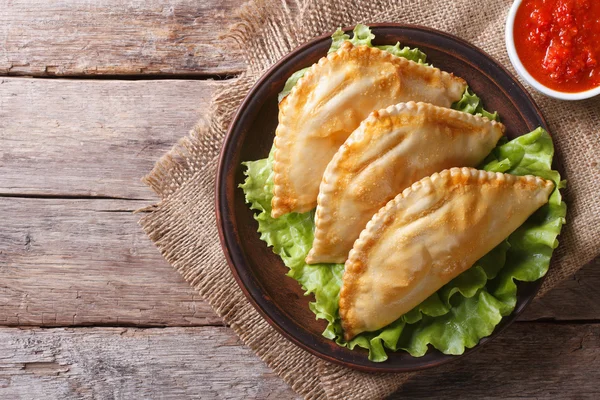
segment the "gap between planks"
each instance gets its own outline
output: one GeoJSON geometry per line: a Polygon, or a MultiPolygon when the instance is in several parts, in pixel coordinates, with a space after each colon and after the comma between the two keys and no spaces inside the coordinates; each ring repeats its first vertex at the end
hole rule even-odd
{"type": "Polygon", "coordinates": [[[0,193],[0,198],[7,198],[30,199],[48,199],[71,200],[113,200],[136,201],[155,201],[158,199],[145,198],[133,198],[113,196],[99,196],[80,194],[56,194],[34,193],[21,193],[17,192],[15,193],[0,193]]]}
{"type": "Polygon", "coordinates": [[[74,75],[41,76],[25,75],[8,75],[0,73],[0,78],[9,78],[23,80],[49,80],[72,81],[159,81],[179,81],[183,80],[196,81],[229,81],[239,77],[241,73],[235,73],[223,75],[212,74],[206,75],[176,74],[177,75],[159,74],[141,74],[119,75],[84,75],[80,76],[74,75]]]}
{"type": "MultiPolygon", "coordinates": [[[[5,328],[27,330],[78,329],[102,328],[111,329],[137,329],[141,330],[150,329],[192,328],[211,327],[221,327],[230,328],[230,325],[225,323],[209,322],[210,323],[181,325],[158,325],[128,324],[105,324],[101,323],[68,325],[52,325],[48,326],[32,325],[6,325],[0,324],[0,328],[5,328]]],[[[532,324],[561,325],[573,326],[582,325],[587,325],[591,326],[600,325],[600,319],[596,320],[561,320],[541,318],[533,320],[517,320],[512,323],[517,325],[532,324]]]]}
{"type": "Polygon", "coordinates": [[[0,74],[0,77],[12,77],[20,79],[33,79],[40,80],[44,79],[51,80],[61,80],[84,81],[93,80],[106,81],[110,80],[121,81],[154,81],[158,80],[163,81],[175,81],[179,80],[202,81],[228,81],[239,77],[240,73],[234,73],[223,75],[211,74],[207,75],[177,74],[172,75],[164,74],[141,74],[119,75],[83,75],[79,76],[75,75],[69,76],[30,76],[8,75],[0,74]]]}

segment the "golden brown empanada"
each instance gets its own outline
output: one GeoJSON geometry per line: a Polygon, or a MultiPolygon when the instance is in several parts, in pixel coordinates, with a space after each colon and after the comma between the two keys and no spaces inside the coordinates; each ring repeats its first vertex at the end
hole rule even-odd
{"type": "Polygon", "coordinates": [[[316,207],[319,187],[325,168],[339,147],[347,138],[372,111],[384,108],[390,105],[409,100],[422,101],[445,107],[460,99],[466,87],[465,81],[438,69],[413,62],[378,49],[364,46],[355,47],[346,41],[338,51],[329,54],[311,67],[279,105],[279,124],[276,131],[274,161],[274,196],[272,200],[272,216],[276,218],[290,212],[306,212],[316,207]]]}
{"type": "Polygon", "coordinates": [[[467,269],[506,238],[533,213],[546,202],[554,187],[552,182],[538,177],[486,172],[470,168],[452,168],[422,179],[403,191],[376,214],[355,243],[346,262],[339,302],[339,309],[346,341],[363,331],[373,331],[384,327],[412,309],[452,279],[467,269]]]}
{"type": "Polygon", "coordinates": [[[504,133],[504,126],[494,121],[462,112],[425,103],[409,102],[391,106],[386,109],[373,112],[349,137],[336,153],[326,169],[321,183],[315,220],[315,234],[313,246],[306,259],[306,263],[344,263],[355,241],[373,215],[390,200],[413,183],[435,172],[454,167],[476,167],[490,152],[504,133]]]}

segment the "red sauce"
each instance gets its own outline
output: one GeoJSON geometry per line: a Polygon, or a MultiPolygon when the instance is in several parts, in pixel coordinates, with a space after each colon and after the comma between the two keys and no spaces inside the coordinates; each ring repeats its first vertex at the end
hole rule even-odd
{"type": "Polygon", "coordinates": [[[517,53],[526,70],[539,82],[548,87],[561,92],[579,92],[600,86],[600,0],[523,0],[516,14],[513,34],[517,53]]]}

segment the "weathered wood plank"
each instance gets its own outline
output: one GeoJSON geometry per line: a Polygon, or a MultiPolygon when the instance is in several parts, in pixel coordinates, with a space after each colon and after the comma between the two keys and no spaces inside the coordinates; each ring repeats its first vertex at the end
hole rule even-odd
{"type": "MultiPolygon", "coordinates": [[[[134,215],[129,212],[148,203],[141,200],[78,200],[11,198],[0,198],[0,208],[5,216],[0,234],[0,325],[68,326],[97,324],[102,325],[182,326],[221,323],[218,318],[161,256],[136,223],[140,215],[134,215]]],[[[600,258],[579,272],[573,280],[565,282],[522,316],[522,320],[545,318],[560,320],[600,320],[600,294],[596,289],[600,284],[600,258]]]]}
{"type": "Polygon", "coordinates": [[[584,320],[593,319],[600,320],[600,280],[600,256],[580,270],[571,278],[563,282],[547,294],[541,299],[534,301],[526,310],[519,319],[523,320],[552,320],[563,321],[584,320]]]}
{"type": "Polygon", "coordinates": [[[130,211],[148,204],[143,201],[103,200],[72,200],[0,198],[0,208],[4,217],[0,231],[0,325],[26,326],[121,325],[189,325],[222,324],[209,307],[162,257],[137,224],[139,215],[133,215],[130,211]]]}
{"type": "Polygon", "coordinates": [[[138,75],[151,74],[229,75],[239,73],[244,67],[241,56],[219,37],[229,25],[237,21],[233,12],[244,0],[138,0],[125,2],[120,0],[94,0],[82,2],[75,0],[48,1],[44,0],[0,0],[0,74],[46,76],[51,75],[68,76],[91,75],[138,75]]]}
{"type": "MultiPolygon", "coordinates": [[[[138,329],[106,328],[54,329],[32,329],[0,328],[0,398],[150,398],[160,393],[161,398],[237,398],[266,399],[295,398],[291,390],[262,363],[250,350],[240,344],[232,330],[222,327],[199,327],[193,328],[138,329]]],[[[600,388],[594,382],[600,381],[600,324],[562,324],[518,323],[477,353],[449,365],[425,371],[408,382],[393,398],[466,398],[470,399],[495,398],[599,398],[600,388]]]]}
{"type": "Polygon", "coordinates": [[[453,364],[425,371],[411,380],[390,399],[431,399],[566,399],[596,399],[600,397],[600,387],[595,383],[600,381],[600,325],[562,325],[539,323],[516,323],[500,336],[479,351],[453,364]]]}
{"type": "Polygon", "coordinates": [[[90,196],[103,196],[123,198],[152,199],[155,194],[139,180],[151,170],[157,160],[194,126],[197,120],[206,112],[212,93],[221,84],[217,81],[196,81],[174,80],[144,81],[80,80],[58,80],[15,78],[0,78],[0,193],[90,196]]]}
{"type": "Polygon", "coordinates": [[[248,348],[241,346],[232,331],[227,328],[206,327],[202,328],[138,329],[99,328],[87,329],[0,329],[0,399],[139,399],[148,398],[183,399],[191,398],[210,399],[278,399],[296,398],[292,390],[257,357],[248,348]]]}

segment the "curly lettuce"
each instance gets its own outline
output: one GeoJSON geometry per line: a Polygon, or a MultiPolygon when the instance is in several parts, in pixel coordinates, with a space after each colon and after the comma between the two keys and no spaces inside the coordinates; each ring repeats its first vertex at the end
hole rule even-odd
{"type": "MultiPolygon", "coordinates": [[[[344,340],[338,309],[338,303],[344,264],[323,264],[307,265],[304,260],[313,243],[314,212],[288,214],[276,219],[270,217],[273,182],[272,151],[268,158],[244,163],[246,179],[241,185],[250,208],[257,211],[254,217],[257,221],[260,238],[278,254],[289,269],[288,276],[299,282],[306,295],[313,294],[315,299],[309,306],[318,319],[324,319],[328,323],[323,335],[340,345],[353,349],[358,346],[369,350],[369,360],[379,362],[387,360],[386,350],[404,350],[414,356],[424,356],[430,345],[444,353],[457,355],[476,345],[480,339],[490,335],[502,318],[512,312],[516,304],[517,286],[515,281],[534,281],[546,275],[552,253],[558,244],[557,237],[565,221],[566,207],[559,190],[564,184],[558,172],[551,169],[554,148],[550,136],[544,129],[538,128],[532,132],[508,142],[502,142],[490,153],[479,168],[489,171],[510,173],[517,175],[535,175],[554,181],[555,188],[547,204],[542,207],[504,241],[478,261],[469,269],[454,279],[412,310],[391,324],[375,332],[362,333],[349,341],[344,340]]],[[[485,110],[478,96],[467,89],[462,99],[455,103],[452,108],[473,114],[480,114],[496,120],[498,115],[485,110]]],[[[353,36],[364,45],[370,45],[373,36],[365,26],[356,26],[353,36]]],[[[334,34],[332,49],[350,38],[339,30],[334,34]]],[[[423,54],[416,49],[407,49],[405,54],[423,54]]],[[[424,53],[419,59],[425,61],[424,53]]]]}
{"type": "Polygon", "coordinates": [[[472,92],[469,87],[467,87],[461,99],[453,104],[452,107],[457,110],[481,116],[486,117],[491,120],[499,121],[499,117],[497,112],[492,113],[485,110],[481,101],[479,97],[472,92]]]}

